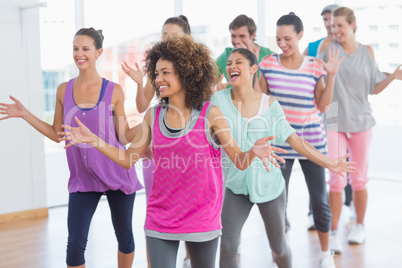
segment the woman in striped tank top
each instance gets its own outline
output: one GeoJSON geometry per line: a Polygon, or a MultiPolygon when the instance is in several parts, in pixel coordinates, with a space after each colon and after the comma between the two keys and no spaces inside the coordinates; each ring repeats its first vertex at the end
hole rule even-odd
{"type": "MultiPolygon", "coordinates": [[[[338,60],[338,51],[332,50],[328,52],[330,56],[327,63],[322,61],[318,62],[315,58],[303,55],[300,51],[298,44],[303,35],[303,25],[301,19],[293,13],[281,17],[277,22],[277,30],[276,35],[277,43],[283,53],[267,56],[259,65],[264,76],[260,81],[261,86],[268,91],[270,95],[278,100],[282,107],[289,122],[296,131],[297,135],[309,142],[316,149],[322,154],[326,154],[326,136],[321,113],[325,113],[331,101],[335,77],[343,58],[338,60]],[[326,84],[323,79],[327,73],[326,84]],[[324,66],[325,70],[321,67],[320,63],[324,66]]],[[[286,183],[287,190],[294,160],[298,159],[304,174],[309,193],[313,211],[315,228],[317,229],[322,251],[320,262],[322,267],[333,267],[334,263],[328,248],[331,217],[331,212],[328,201],[324,168],[317,165],[291,148],[289,144],[285,143],[276,146],[287,150],[289,154],[281,155],[286,162],[282,170],[286,183]]],[[[287,221],[287,230],[289,226],[287,221]]]]}
{"type": "Polygon", "coordinates": [[[177,38],[171,37],[154,45],[146,54],[146,69],[161,103],[147,111],[139,133],[134,139],[127,151],[120,150],[107,144],[88,129],[77,119],[79,127],[63,126],[68,131],[59,133],[65,137],[61,139],[70,141],[66,148],[77,143],[90,143],[108,157],[128,169],[136,163],[151,142],[155,164],[153,185],[148,201],[145,227],[151,268],[175,268],[179,242],[185,240],[190,254],[192,268],[206,268],[215,267],[215,262],[218,239],[221,234],[222,181],[221,152],[219,142],[223,146],[226,153],[238,169],[245,170],[256,157],[261,158],[267,170],[269,170],[267,159],[275,166],[280,167],[276,161],[284,161],[272,151],[283,153],[287,151],[272,146],[268,143],[274,136],[257,139],[249,151],[241,151],[228,129],[228,124],[219,108],[207,102],[212,94],[210,88],[217,80],[214,62],[207,47],[194,41],[188,36],[177,38]]]}

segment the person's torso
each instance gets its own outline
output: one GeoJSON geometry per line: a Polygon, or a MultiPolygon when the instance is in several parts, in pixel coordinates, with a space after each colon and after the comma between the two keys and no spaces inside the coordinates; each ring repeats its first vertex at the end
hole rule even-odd
{"type": "Polygon", "coordinates": [[[159,105],[155,111],[155,117],[152,129],[153,137],[152,148],[154,155],[154,180],[152,189],[148,201],[145,229],[166,233],[184,233],[207,232],[221,229],[221,222],[220,217],[222,202],[222,184],[221,151],[218,145],[213,146],[211,139],[208,135],[208,109],[210,103],[206,103],[199,114],[193,109],[189,122],[183,130],[169,134],[166,119],[166,109],[159,105]]]}
{"type": "MultiPolygon", "coordinates": [[[[243,152],[250,150],[256,140],[265,137],[275,135],[278,140],[286,140],[293,130],[286,121],[285,116],[277,111],[281,110],[279,103],[275,102],[269,107],[269,97],[263,93],[259,109],[262,113],[249,119],[244,119],[233,103],[231,96],[231,89],[225,89],[214,94],[213,98],[213,102],[221,110],[227,121],[232,135],[243,152]],[[288,127],[285,131],[281,128],[283,122],[288,127]]],[[[282,193],[284,186],[284,181],[280,169],[268,162],[270,170],[268,173],[261,160],[257,156],[246,170],[239,170],[232,162],[225,152],[223,165],[226,176],[225,186],[237,194],[249,195],[251,201],[257,203],[267,202],[276,198],[282,193]]]]}
{"type": "MultiPolygon", "coordinates": [[[[297,69],[289,69],[281,65],[279,55],[275,54],[265,59],[260,63],[260,67],[269,87],[269,94],[277,100],[281,105],[285,113],[286,118],[299,136],[310,143],[321,153],[326,154],[326,135],[321,113],[318,109],[315,102],[315,88],[320,78],[326,74],[326,73],[314,58],[309,56],[305,56],[302,65],[297,69]]],[[[293,158],[306,159],[298,153],[287,143],[283,144],[275,143],[276,146],[287,150],[287,154],[277,154],[284,158],[293,158]]]]}
{"type": "MultiPolygon", "coordinates": [[[[344,57],[337,74],[335,81],[333,96],[330,107],[326,115],[326,122],[328,130],[344,132],[359,132],[369,129],[376,124],[373,116],[368,97],[372,93],[377,82],[380,81],[386,77],[379,71],[366,46],[358,43],[358,49],[352,54],[346,54],[340,43],[334,40],[329,46],[339,50],[339,58],[344,57]]],[[[328,52],[326,49],[319,57],[326,61],[328,60],[328,52]]]]}
{"type": "MultiPolygon", "coordinates": [[[[104,192],[108,190],[120,190],[126,194],[130,194],[142,188],[137,178],[134,168],[127,170],[115,163],[100,152],[90,144],[77,144],[66,149],[67,158],[70,171],[69,188],[69,192],[86,192],[91,191],[104,192]]],[[[90,108],[81,108],[74,102],[74,83],[75,79],[71,79],[67,84],[63,102],[63,123],[74,127],[78,126],[74,119],[76,117],[87,127],[94,133],[107,143],[121,149],[126,149],[123,145],[119,143],[115,129],[112,105],[112,97],[114,89],[114,83],[103,79],[102,86],[97,104],[90,108]]]]}

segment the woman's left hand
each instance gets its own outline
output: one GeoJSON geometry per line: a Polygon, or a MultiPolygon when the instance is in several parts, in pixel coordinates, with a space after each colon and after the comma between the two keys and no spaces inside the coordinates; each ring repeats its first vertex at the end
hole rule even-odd
{"type": "Polygon", "coordinates": [[[96,139],[91,131],[76,117],[74,118],[78,125],[78,127],[73,127],[66,125],[62,125],[62,129],[63,128],[70,131],[60,132],[56,133],[64,137],[60,138],[59,137],[59,141],[69,141],[69,143],[63,148],[66,149],[74,144],[85,143],[92,143],[96,141],[96,139]]]}
{"type": "Polygon", "coordinates": [[[350,173],[354,173],[354,172],[356,168],[354,167],[355,163],[356,162],[352,162],[346,161],[349,155],[350,154],[347,154],[337,159],[332,160],[332,164],[330,164],[328,168],[331,172],[339,174],[343,176],[344,176],[343,172],[350,173]]]}
{"type": "Polygon", "coordinates": [[[326,70],[328,74],[332,74],[334,75],[338,72],[339,68],[340,65],[344,58],[344,57],[338,60],[340,51],[338,48],[335,53],[335,48],[334,46],[330,46],[329,48],[328,46],[328,61],[326,62],[320,59],[317,59],[323,66],[325,70],[326,70]]]}

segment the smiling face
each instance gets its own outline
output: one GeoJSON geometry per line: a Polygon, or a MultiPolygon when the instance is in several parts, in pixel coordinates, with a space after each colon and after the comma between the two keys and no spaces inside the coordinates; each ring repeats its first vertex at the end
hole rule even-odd
{"type": "Polygon", "coordinates": [[[167,60],[159,59],[156,64],[155,71],[155,83],[160,93],[160,97],[162,98],[166,97],[170,97],[174,95],[183,91],[179,78],[179,75],[175,72],[173,64],[167,60]]]}
{"type": "Polygon", "coordinates": [[[233,52],[229,57],[227,63],[226,71],[230,82],[234,88],[238,86],[245,85],[252,85],[253,76],[256,72],[258,68],[256,64],[250,66],[250,62],[245,56],[238,52],[233,52]]]}
{"type": "Polygon", "coordinates": [[[251,36],[249,32],[247,26],[243,26],[235,29],[230,29],[231,37],[231,41],[234,48],[241,48],[239,47],[247,48],[252,47],[256,33],[252,34],[251,36]]]}
{"type": "Polygon", "coordinates": [[[91,37],[84,35],[78,35],[74,37],[73,46],[73,55],[74,61],[78,69],[81,70],[87,69],[95,66],[96,60],[103,52],[103,48],[96,49],[94,41],[91,37]]]}
{"type": "Polygon", "coordinates": [[[334,16],[332,19],[332,33],[339,43],[343,43],[348,40],[352,38],[354,38],[354,32],[356,27],[356,23],[355,22],[349,23],[348,22],[345,16],[334,16]]]}
{"type": "Polygon", "coordinates": [[[185,34],[181,26],[177,25],[179,24],[167,23],[169,24],[165,24],[162,29],[162,40],[165,40],[166,37],[173,34],[178,36],[182,36],[185,34]]]}
{"type": "Polygon", "coordinates": [[[276,34],[276,39],[278,47],[282,50],[284,56],[289,56],[295,53],[299,53],[299,41],[302,37],[303,35],[303,31],[298,34],[297,34],[293,25],[282,25],[277,27],[276,34]]]}

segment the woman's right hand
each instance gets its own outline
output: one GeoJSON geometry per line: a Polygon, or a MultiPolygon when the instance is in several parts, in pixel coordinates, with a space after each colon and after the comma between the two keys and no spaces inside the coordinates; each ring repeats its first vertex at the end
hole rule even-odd
{"type": "Polygon", "coordinates": [[[143,85],[143,79],[144,75],[141,69],[138,64],[139,63],[135,63],[135,65],[136,69],[130,66],[124,61],[123,65],[122,63],[121,66],[123,71],[128,75],[138,84],[143,85]]]}
{"type": "Polygon", "coordinates": [[[0,119],[1,120],[2,120],[15,117],[23,118],[24,117],[25,109],[24,105],[17,99],[12,96],[10,96],[10,99],[14,101],[14,104],[12,104],[0,103],[0,114],[5,115],[7,115],[1,118],[0,119]]]}
{"type": "Polygon", "coordinates": [[[269,169],[268,163],[266,162],[267,158],[274,166],[280,168],[280,165],[276,162],[278,161],[284,163],[286,163],[284,159],[275,154],[275,152],[286,153],[287,153],[287,151],[281,148],[276,147],[269,144],[268,141],[275,139],[275,136],[271,136],[267,137],[261,138],[256,141],[251,149],[251,150],[257,157],[261,159],[267,171],[271,171],[269,169]]]}

